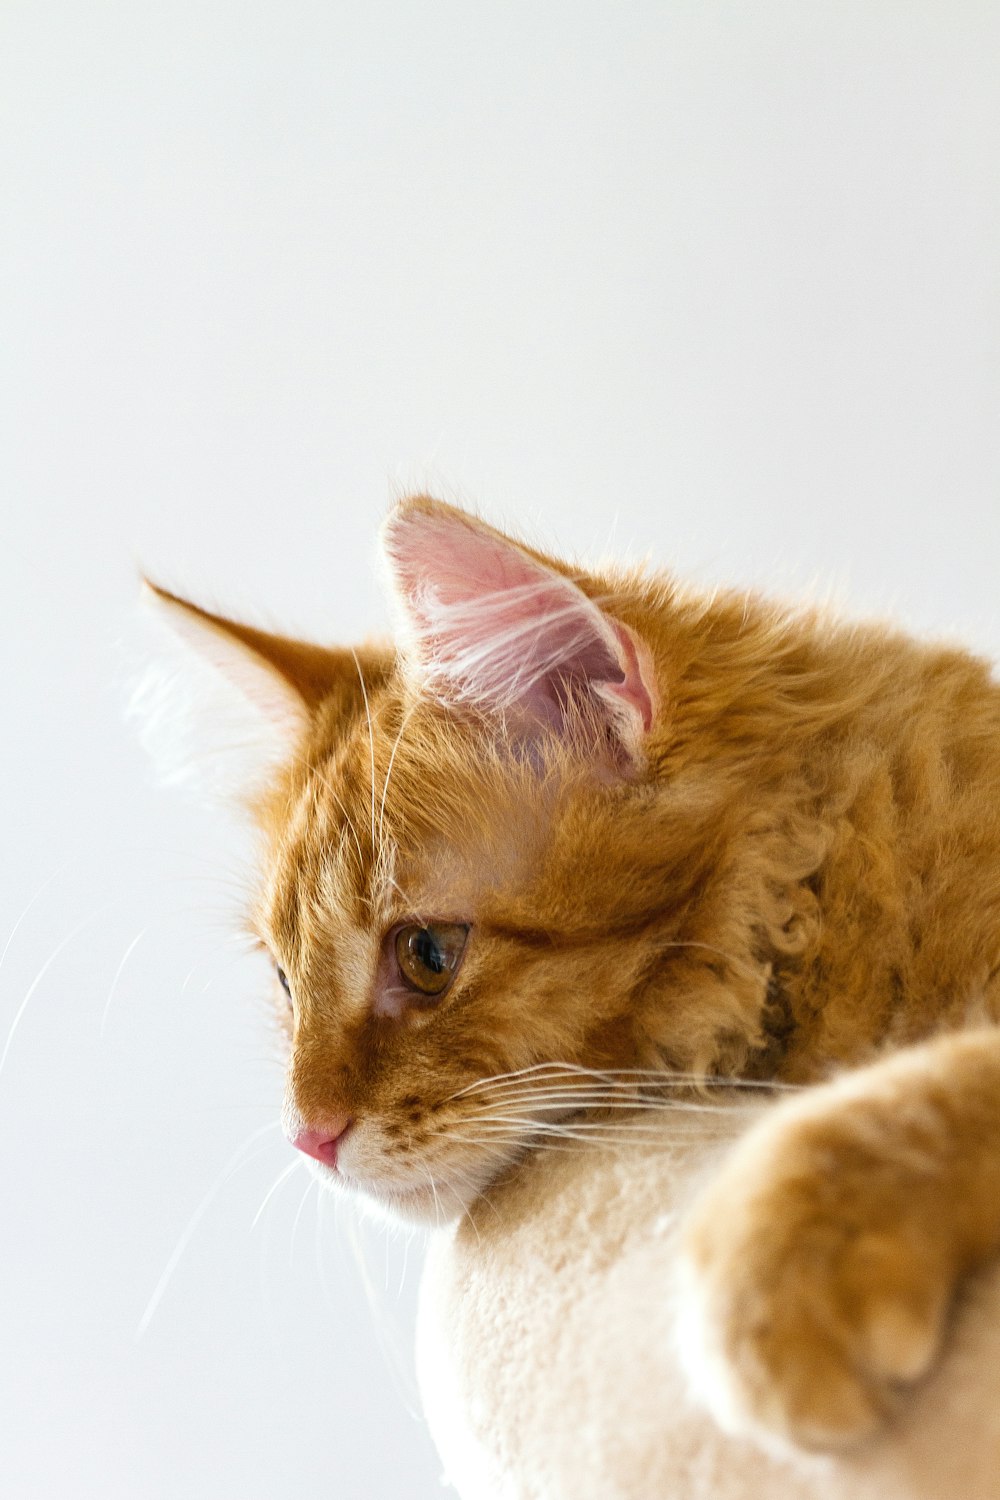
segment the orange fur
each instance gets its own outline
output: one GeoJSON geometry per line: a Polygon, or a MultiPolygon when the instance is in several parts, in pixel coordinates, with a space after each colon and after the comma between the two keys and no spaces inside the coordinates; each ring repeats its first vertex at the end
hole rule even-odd
{"type": "MultiPolygon", "coordinates": [[[[597,603],[634,701],[656,710],[647,733],[566,690],[562,731],[540,734],[525,755],[510,740],[521,720],[435,690],[418,642],[407,655],[378,644],[347,652],[300,646],[200,613],[294,688],[305,707],[297,742],[255,809],[265,840],[256,928],[290,979],[289,1113],[298,1121],[354,1120],[350,1174],[374,1196],[420,1218],[467,1202],[538,1139],[539,1109],[581,1112],[639,1094],[638,1071],[811,1084],[924,1038],[996,1019],[1000,992],[1000,695],[985,664],[962,650],[920,644],[882,626],[843,625],[816,611],[788,610],[748,594],[695,598],[665,577],[624,570],[581,574],[526,547],[517,550],[597,603]],[[439,1004],[384,1018],[370,1004],[386,935],[400,921],[469,923],[468,951],[454,984],[439,1004]]],[[[688,1262],[703,1309],[698,1335],[732,1373],[726,1420],[805,1442],[842,1441],[870,1427],[887,1380],[910,1380],[929,1363],[947,1301],[962,1269],[1000,1245],[996,1205],[977,1206],[983,1182],[994,1184],[999,1043],[989,1030],[938,1042],[854,1074],[849,1097],[832,1084],[808,1094],[812,1114],[782,1105],[693,1217],[688,1262]],[[818,1221],[823,1244],[852,1239],[850,1266],[838,1251],[810,1259],[801,1247],[818,1221]],[[890,1286],[876,1325],[865,1311],[868,1283],[890,1286]],[[861,1147],[850,1123],[867,1109],[872,1123],[861,1147]],[[829,1400],[809,1396],[832,1371],[829,1400]],[[914,1141],[933,1164],[913,1164],[914,1141]]],[[[498,535],[427,497],[413,497],[393,520],[498,535]]]]}

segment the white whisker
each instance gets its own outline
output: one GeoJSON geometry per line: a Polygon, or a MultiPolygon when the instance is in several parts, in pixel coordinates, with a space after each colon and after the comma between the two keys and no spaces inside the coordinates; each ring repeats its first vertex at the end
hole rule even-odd
{"type": "MultiPolygon", "coordinates": [[[[522,1103],[528,1111],[559,1109],[571,1112],[578,1109],[615,1110],[636,1113],[704,1114],[731,1117],[738,1109],[752,1106],[735,1104],[725,1105],[707,1104],[692,1100],[612,1099],[600,1094],[582,1095],[567,1094],[563,1099],[553,1098],[537,1102],[531,1095],[498,1101],[498,1107],[507,1110],[515,1109],[522,1103]]],[[[494,1118],[493,1111],[487,1110],[483,1113],[463,1117],[463,1121],[494,1118]]],[[[524,1118],[531,1118],[530,1112],[524,1118]]]]}
{"type": "Polygon", "coordinates": [[[399,1394],[412,1410],[418,1400],[412,1378],[400,1353],[398,1345],[398,1330],[393,1328],[384,1297],[380,1295],[370,1272],[359,1235],[359,1226],[355,1215],[351,1214],[348,1220],[347,1238],[351,1246],[372,1319],[373,1326],[383,1359],[399,1394]]]}
{"type": "Polygon", "coordinates": [[[381,848],[383,836],[384,818],[386,799],[391,775],[397,751],[401,742],[404,731],[417,705],[418,700],[414,700],[404,714],[390,754],[384,781],[379,813],[378,828],[378,839],[381,848]]]}
{"type": "Polygon", "coordinates": [[[47,876],[31,897],[14,923],[0,953],[0,968],[1,970],[14,939],[22,924],[42,895],[52,883],[68,866],[72,861],[67,859],[47,876]]]}
{"type": "Polygon", "coordinates": [[[410,1247],[413,1239],[414,1232],[412,1229],[406,1236],[404,1240],[403,1262],[397,1292],[397,1299],[401,1297],[404,1291],[408,1267],[410,1247]]]}
{"type": "Polygon", "coordinates": [[[102,1013],[99,1034],[103,1038],[105,1034],[108,1019],[113,999],[123,971],[131,955],[139,943],[149,930],[149,924],[140,930],[128,945],[115,972],[102,1013]]]}
{"type": "Polygon", "coordinates": [[[297,1233],[300,1221],[307,1202],[314,1188],[318,1190],[319,1186],[317,1179],[311,1177],[300,1201],[292,1224],[289,1251],[289,1263],[290,1269],[294,1264],[294,1253],[297,1233]]]}
{"type": "Polygon", "coordinates": [[[157,1283],[137,1326],[135,1337],[137,1342],[143,1337],[188,1245],[202,1220],[222,1187],[240,1167],[258,1154],[247,1155],[248,1150],[267,1133],[280,1128],[280,1120],[256,1129],[233,1154],[202,1199],[177,1242],[157,1283]]]}
{"type": "Polygon", "coordinates": [[[360,662],[355,651],[351,647],[351,653],[355,663],[362,691],[367,721],[370,751],[371,787],[371,832],[373,851],[378,849],[376,834],[375,803],[375,779],[374,734],[368,694],[360,662]]]}
{"type": "Polygon", "coordinates": [[[12,1020],[0,1058],[0,1076],[2,1074],[13,1040],[29,1003],[36,992],[49,969],[55,961],[79,933],[103,912],[103,906],[98,912],[94,912],[76,924],[51,953],[39,970],[26,992],[12,1020]]]}
{"type": "Polygon", "coordinates": [[[489,1090],[501,1091],[502,1087],[515,1083],[529,1083],[536,1078],[549,1081],[577,1076],[593,1080],[609,1087],[646,1083],[658,1087],[691,1087],[725,1089],[761,1089],[767,1091],[795,1090],[798,1086],[771,1080],[761,1080],[679,1072],[653,1068],[634,1068],[599,1070],[568,1062],[551,1061],[532,1064],[520,1069],[481,1078],[448,1096],[443,1102],[451,1102],[478,1091],[489,1090]]]}
{"type": "MultiPolygon", "coordinates": [[[[481,1138],[462,1137],[465,1143],[487,1149],[499,1141],[530,1138],[542,1142],[547,1150],[553,1143],[564,1142],[604,1145],[638,1144],[666,1147],[669,1139],[664,1133],[623,1122],[592,1121],[569,1124],[551,1124],[523,1118],[499,1118],[477,1122],[482,1133],[481,1138]]],[[[699,1132],[703,1137],[712,1134],[711,1123],[698,1120],[699,1132]]],[[[695,1122],[687,1119],[687,1135],[694,1133],[690,1128],[695,1122]]],[[[448,1139],[459,1138],[448,1132],[448,1139]]]]}
{"type": "Polygon", "coordinates": [[[265,1196],[254,1216],[250,1226],[251,1231],[255,1228],[271,1199],[293,1172],[305,1166],[300,1160],[292,1160],[281,1172],[265,1196]]]}
{"type": "MultiPolygon", "coordinates": [[[[529,1128],[532,1133],[597,1132],[615,1129],[629,1131],[633,1127],[626,1121],[614,1121],[582,1119],[573,1119],[564,1121],[535,1119],[529,1114],[494,1114],[478,1116],[468,1122],[481,1129],[496,1127],[529,1128]]],[[[654,1128],[657,1139],[664,1139],[662,1133],[654,1128]]],[[[634,1114],[641,1117],[645,1112],[637,1109],[634,1114]]]]}
{"type": "Polygon", "coordinates": [[[434,1178],[429,1168],[425,1168],[430,1185],[435,1205],[436,1224],[440,1227],[441,1221],[441,1208],[436,1185],[434,1178]]]}
{"type": "Polygon", "coordinates": [[[460,1207],[462,1216],[466,1218],[471,1226],[477,1238],[477,1243],[481,1248],[482,1242],[481,1235],[477,1225],[471,1214],[470,1209],[468,1204],[459,1192],[452,1185],[447,1185],[448,1189],[456,1203],[460,1207]]]}
{"type": "MultiPolygon", "coordinates": [[[[317,1205],[315,1247],[317,1272],[327,1310],[336,1316],[337,1312],[329,1285],[323,1253],[323,1233],[324,1213],[331,1196],[321,1190],[317,1197],[317,1205]]],[[[348,1232],[348,1239],[357,1254],[357,1248],[348,1232]]],[[[334,1198],[335,1211],[340,1201],[334,1198]]]]}

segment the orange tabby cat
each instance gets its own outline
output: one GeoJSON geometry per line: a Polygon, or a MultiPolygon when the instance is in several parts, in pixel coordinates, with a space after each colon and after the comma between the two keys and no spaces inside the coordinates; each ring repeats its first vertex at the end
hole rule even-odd
{"type": "Polygon", "coordinates": [[[702,599],[641,571],[580,573],[439,502],[415,496],[389,514],[382,541],[401,616],[401,644],[338,650],[305,645],[214,616],[157,588],[151,601],[250,704],[273,744],[251,802],[266,840],[255,922],[287,993],[287,1133],[324,1175],[420,1220],[459,1210],[545,1135],[545,1123],[640,1100],[655,1077],[770,1080],[818,1085],[775,1107],[735,1151],[692,1209],[687,1231],[685,1323],[689,1361],[721,1421],[767,1438],[825,1447],[863,1436],[889,1411],[893,1391],[931,1366],[958,1278],[1000,1247],[1000,1033],[990,1029],[1000,1002],[1000,690],[974,656],[735,594],[702,599]]]}

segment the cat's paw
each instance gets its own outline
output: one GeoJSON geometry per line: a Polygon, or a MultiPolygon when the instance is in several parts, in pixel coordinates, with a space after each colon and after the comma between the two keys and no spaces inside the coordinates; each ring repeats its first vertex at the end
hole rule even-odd
{"type": "Polygon", "coordinates": [[[684,1228],[679,1266],[679,1330],[681,1354],[693,1386],[725,1429],[750,1435],[770,1448],[835,1449],[868,1437],[890,1417],[902,1391],[925,1374],[935,1363],[957,1274],[946,1199],[935,1191],[935,1169],[912,1154],[913,1143],[895,1139],[891,1122],[838,1090],[819,1090],[820,1098],[793,1109],[781,1107],[749,1133],[695,1203],[684,1228]]]}

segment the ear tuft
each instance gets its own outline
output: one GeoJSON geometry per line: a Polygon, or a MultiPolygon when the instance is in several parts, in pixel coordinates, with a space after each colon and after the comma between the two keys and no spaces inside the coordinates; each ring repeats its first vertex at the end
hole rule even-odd
{"type": "Polygon", "coordinates": [[[399,504],[383,527],[383,549],[402,611],[405,645],[433,692],[446,701],[469,704],[501,717],[519,733],[545,730],[568,733],[574,708],[596,709],[617,749],[633,762],[641,758],[641,741],[652,725],[656,701],[654,669],[648,648],[629,627],[604,611],[579,585],[539,557],[468,514],[423,496],[399,504]]]}
{"type": "Polygon", "coordinates": [[[205,797],[243,800],[260,792],[278,767],[292,756],[310,720],[305,698],[272,662],[249,642],[269,639],[260,632],[233,624],[144,579],[142,589],[143,612],[152,649],[131,696],[128,715],[139,723],[141,740],[165,781],[186,785],[205,797]]]}

